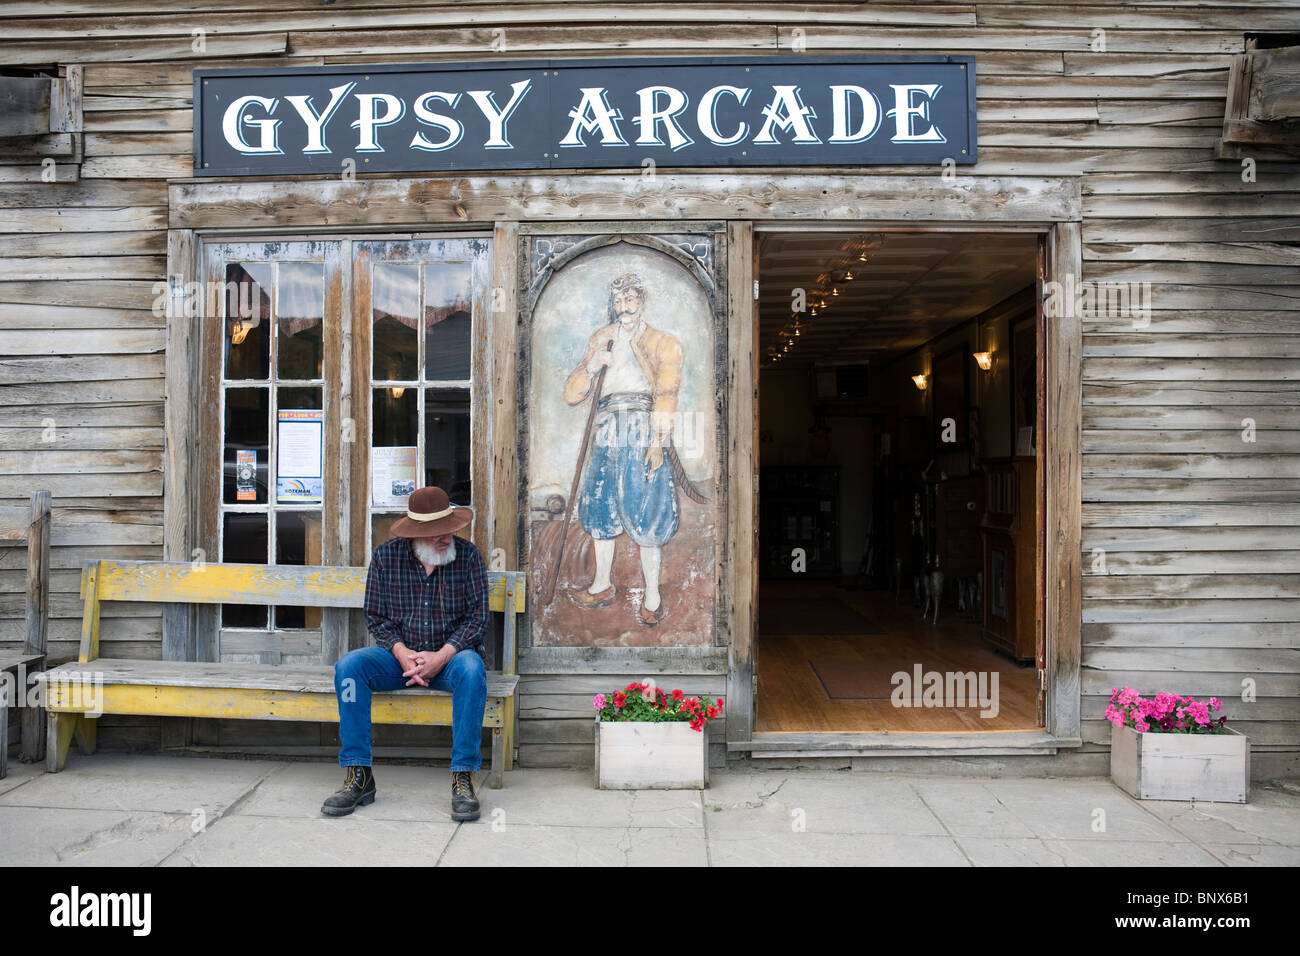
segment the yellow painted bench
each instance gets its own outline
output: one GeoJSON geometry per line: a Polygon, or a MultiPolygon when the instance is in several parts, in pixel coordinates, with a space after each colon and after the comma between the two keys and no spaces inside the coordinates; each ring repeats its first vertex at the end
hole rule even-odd
{"type": "MultiPolygon", "coordinates": [[[[367,568],[163,562],[101,561],[86,563],[82,574],[83,622],[79,660],[42,673],[48,713],[47,770],[61,771],[74,736],[83,754],[93,753],[96,739],[95,720],[101,713],[140,715],[338,722],[333,665],[288,664],[284,665],[128,660],[100,657],[99,626],[102,601],[259,604],[329,608],[362,608],[367,568]]],[[[513,761],[516,712],[516,650],[517,616],[525,611],[525,573],[489,571],[489,608],[504,615],[501,670],[488,672],[484,725],[492,730],[490,787],[499,788],[513,761]]],[[[372,723],[451,726],[452,698],[447,692],[415,687],[373,695],[372,723]]]]}

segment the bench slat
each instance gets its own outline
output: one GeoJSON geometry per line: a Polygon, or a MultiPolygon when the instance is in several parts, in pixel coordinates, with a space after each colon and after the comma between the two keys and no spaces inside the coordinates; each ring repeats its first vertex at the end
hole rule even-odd
{"type": "MultiPolygon", "coordinates": [[[[334,695],[334,667],[296,664],[276,666],[257,664],[230,664],[172,661],[149,661],[100,658],[86,663],[64,664],[43,672],[38,678],[44,682],[69,682],[88,679],[110,684],[149,685],[206,688],[241,688],[286,691],[334,695]]],[[[500,697],[513,695],[519,676],[487,672],[488,697],[500,697]]],[[[384,693],[407,694],[447,694],[442,691],[417,687],[384,693]]]]}
{"type": "Polygon", "coordinates": [[[0,671],[16,670],[20,666],[30,666],[43,660],[44,655],[10,654],[0,655],[0,671]]]}
{"type": "MultiPolygon", "coordinates": [[[[99,561],[96,588],[99,601],[143,601],[179,603],[216,603],[353,608],[363,607],[367,568],[280,565],[123,561],[99,561]]],[[[489,605],[491,611],[505,612],[506,581],[505,573],[488,571],[489,605]]],[[[522,574],[515,589],[515,613],[522,613],[526,607],[525,586],[522,574]]]]}
{"type": "MultiPolygon", "coordinates": [[[[254,689],[234,687],[196,687],[144,684],[107,684],[92,689],[53,682],[47,700],[49,713],[80,715],[87,712],[209,718],[336,722],[340,719],[335,694],[305,693],[301,690],[254,689]]],[[[373,724],[451,725],[454,703],[450,694],[421,690],[375,693],[370,714],[373,724]]],[[[504,727],[506,711],[502,697],[487,698],[483,727],[504,727]]]]}

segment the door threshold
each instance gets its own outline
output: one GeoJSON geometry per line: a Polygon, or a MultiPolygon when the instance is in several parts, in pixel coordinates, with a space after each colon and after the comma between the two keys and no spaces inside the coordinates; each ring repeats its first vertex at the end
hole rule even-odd
{"type": "Polygon", "coordinates": [[[746,741],[728,741],[728,751],[749,752],[754,759],[803,757],[938,756],[1053,755],[1061,748],[1078,748],[1082,743],[1080,738],[1057,737],[1042,730],[956,733],[897,733],[879,732],[857,733],[761,733],[746,741]]]}

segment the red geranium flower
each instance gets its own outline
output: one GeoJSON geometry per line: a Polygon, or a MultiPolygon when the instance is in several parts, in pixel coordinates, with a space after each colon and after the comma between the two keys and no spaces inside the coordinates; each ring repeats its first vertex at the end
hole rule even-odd
{"type": "Polygon", "coordinates": [[[621,708],[626,705],[627,698],[625,692],[616,692],[614,696],[614,704],[616,708],[621,708]]]}
{"type": "Polygon", "coordinates": [[[714,718],[718,716],[718,709],[714,706],[708,706],[706,713],[708,718],[714,718]]]}
{"type": "Polygon", "coordinates": [[[672,692],[672,696],[675,701],[682,701],[684,697],[684,693],[679,689],[674,689],[672,692]]]}
{"type": "Polygon", "coordinates": [[[723,701],[720,697],[716,702],[716,707],[718,712],[721,713],[723,709],[723,701]]]}

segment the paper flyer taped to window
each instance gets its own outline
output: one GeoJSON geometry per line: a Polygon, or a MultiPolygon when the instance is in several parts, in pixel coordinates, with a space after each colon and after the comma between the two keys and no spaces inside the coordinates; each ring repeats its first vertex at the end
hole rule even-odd
{"type": "Polygon", "coordinates": [[[417,447],[412,446],[376,447],[371,450],[371,473],[372,505],[378,507],[406,507],[408,496],[416,489],[417,447]]]}
{"type": "Polygon", "coordinates": [[[257,451],[253,450],[237,449],[236,454],[236,501],[256,501],[257,451]]]}
{"type": "Polygon", "coordinates": [[[277,412],[277,460],[276,503],[305,503],[318,504],[323,502],[322,456],[323,426],[323,409],[285,409],[277,412]]]}

